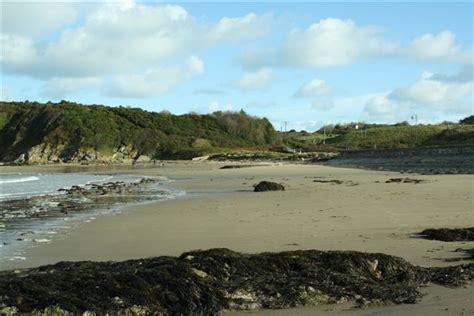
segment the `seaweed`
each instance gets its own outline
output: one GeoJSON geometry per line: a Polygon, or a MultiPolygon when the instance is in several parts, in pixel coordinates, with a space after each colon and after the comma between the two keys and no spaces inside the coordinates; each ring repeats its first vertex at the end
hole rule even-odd
{"type": "Polygon", "coordinates": [[[461,241],[474,241],[474,227],[469,228],[448,228],[430,229],[426,229],[419,233],[418,232],[418,236],[422,238],[432,240],[436,240],[448,242],[461,241]]]}
{"type": "Polygon", "coordinates": [[[419,287],[429,282],[455,287],[471,282],[474,278],[474,264],[462,265],[443,268],[424,268],[413,265],[401,258],[384,254],[347,251],[327,251],[305,250],[276,253],[244,254],[225,249],[209,249],[211,250],[187,252],[178,257],[159,257],[119,262],[63,262],[31,269],[0,272],[0,313],[15,311],[19,313],[45,312],[55,310],[77,313],[92,312],[101,314],[110,313],[115,314],[214,315],[224,310],[237,309],[285,308],[352,301],[367,304],[391,304],[416,303],[421,297],[419,287]]]}

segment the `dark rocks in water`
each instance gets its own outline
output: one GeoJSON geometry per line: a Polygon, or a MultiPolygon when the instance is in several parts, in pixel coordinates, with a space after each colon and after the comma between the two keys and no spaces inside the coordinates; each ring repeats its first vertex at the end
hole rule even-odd
{"type": "Polygon", "coordinates": [[[261,182],[254,186],[254,192],[258,192],[275,191],[284,191],[285,189],[286,188],[282,185],[278,183],[267,181],[261,181],[261,182]]]}
{"type": "Polygon", "coordinates": [[[384,182],[387,183],[410,183],[417,184],[421,183],[426,182],[425,180],[409,178],[391,178],[388,180],[384,182]]]}
{"type": "Polygon", "coordinates": [[[95,183],[87,184],[83,186],[75,186],[58,189],[64,194],[49,194],[18,199],[6,200],[0,202],[0,222],[7,223],[8,231],[16,231],[18,226],[21,226],[23,222],[31,224],[31,219],[42,218],[42,220],[46,218],[63,218],[65,215],[95,209],[105,209],[118,204],[156,200],[167,193],[150,184],[155,182],[160,183],[158,178],[143,178],[142,180],[134,182],[126,182],[120,181],[103,183],[99,184],[95,183]]]}
{"type": "Polygon", "coordinates": [[[67,311],[77,314],[89,311],[101,314],[141,314],[191,315],[213,315],[225,310],[257,309],[262,308],[276,309],[353,301],[358,301],[367,304],[390,304],[415,303],[422,297],[418,289],[429,281],[446,286],[459,286],[474,280],[474,264],[442,268],[424,268],[415,266],[400,258],[383,254],[372,254],[355,252],[307,250],[247,255],[224,249],[212,249],[205,251],[186,252],[179,257],[160,257],[120,262],[64,262],[32,269],[0,272],[0,310],[14,310],[20,313],[57,310],[67,311]]]}
{"type": "Polygon", "coordinates": [[[418,235],[422,238],[433,240],[436,240],[449,242],[458,241],[474,241],[474,226],[469,228],[455,228],[451,229],[447,228],[433,229],[426,229],[419,233],[418,235]]]}

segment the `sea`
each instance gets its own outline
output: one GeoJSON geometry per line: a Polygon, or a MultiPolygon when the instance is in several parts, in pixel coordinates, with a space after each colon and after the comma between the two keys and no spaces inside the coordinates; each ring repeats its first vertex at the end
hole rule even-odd
{"type": "Polygon", "coordinates": [[[176,198],[185,195],[184,191],[173,188],[171,184],[174,181],[164,177],[154,177],[152,181],[137,185],[142,180],[150,177],[128,174],[107,174],[88,172],[75,172],[19,173],[0,173],[0,270],[2,262],[27,260],[25,254],[28,248],[51,242],[56,238],[63,238],[71,229],[94,220],[100,216],[108,216],[117,214],[127,209],[130,204],[140,204],[176,198]],[[69,189],[74,186],[85,188],[112,183],[121,183],[129,186],[131,190],[123,190],[124,193],[113,193],[102,195],[82,196],[70,197],[64,189],[69,189]]]}

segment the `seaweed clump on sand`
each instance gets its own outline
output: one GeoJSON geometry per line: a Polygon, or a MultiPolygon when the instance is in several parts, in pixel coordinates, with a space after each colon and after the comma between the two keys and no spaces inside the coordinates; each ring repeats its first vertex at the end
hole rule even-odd
{"type": "Polygon", "coordinates": [[[273,182],[267,181],[262,181],[255,185],[254,188],[254,192],[258,192],[275,191],[284,191],[285,189],[285,187],[281,184],[273,182]]]}
{"type": "Polygon", "coordinates": [[[372,254],[356,252],[304,250],[277,253],[243,254],[226,249],[212,249],[205,251],[186,252],[179,257],[159,257],[119,262],[65,262],[24,270],[0,272],[0,313],[44,313],[53,310],[76,314],[85,312],[117,314],[213,315],[225,310],[264,309],[275,309],[352,301],[364,305],[414,303],[421,297],[418,287],[431,281],[446,286],[459,286],[474,280],[474,264],[442,268],[423,268],[412,265],[402,258],[381,254],[372,254]]]}
{"type": "Polygon", "coordinates": [[[222,169],[237,169],[248,168],[258,166],[256,165],[225,165],[219,168],[222,169]]]}
{"type": "Polygon", "coordinates": [[[474,248],[470,248],[464,249],[460,248],[455,250],[457,252],[461,252],[465,255],[468,260],[474,260],[474,248]]]}
{"type": "Polygon", "coordinates": [[[421,179],[405,178],[391,178],[387,180],[386,179],[385,183],[410,183],[417,184],[426,182],[426,181],[421,179]]]}
{"type": "Polygon", "coordinates": [[[432,240],[436,240],[448,242],[463,241],[474,241],[474,226],[469,228],[452,228],[426,229],[419,233],[418,235],[423,238],[432,240]]]}

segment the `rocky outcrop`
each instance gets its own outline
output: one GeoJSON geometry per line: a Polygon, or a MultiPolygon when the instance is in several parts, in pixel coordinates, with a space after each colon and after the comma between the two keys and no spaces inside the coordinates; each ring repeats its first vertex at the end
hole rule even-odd
{"type": "Polygon", "coordinates": [[[23,163],[35,164],[58,163],[63,161],[62,155],[65,150],[65,145],[59,145],[55,146],[48,144],[41,144],[30,148],[30,149],[25,152],[19,155],[14,161],[16,163],[25,164],[23,163]]]}
{"type": "Polygon", "coordinates": [[[72,148],[62,145],[40,144],[29,149],[13,159],[8,158],[5,160],[13,160],[14,163],[19,164],[40,164],[63,163],[97,163],[101,164],[124,163],[148,163],[153,161],[153,159],[146,155],[141,155],[131,146],[122,146],[115,149],[112,153],[108,155],[92,149],[82,149],[72,148]]]}
{"type": "Polygon", "coordinates": [[[275,191],[284,191],[285,189],[286,188],[282,185],[278,183],[267,181],[261,181],[261,182],[254,186],[254,192],[258,192],[275,191]]]}
{"type": "Polygon", "coordinates": [[[99,314],[120,314],[149,315],[214,315],[224,310],[274,309],[337,303],[350,301],[359,305],[416,303],[421,297],[419,287],[429,282],[451,287],[464,285],[474,280],[474,264],[455,266],[443,268],[424,268],[412,265],[401,258],[387,255],[352,252],[307,250],[247,255],[224,249],[213,249],[205,251],[186,252],[179,257],[160,257],[118,262],[66,262],[25,270],[0,272],[0,313],[5,311],[22,313],[64,311],[79,314],[87,311],[99,314]]]}

